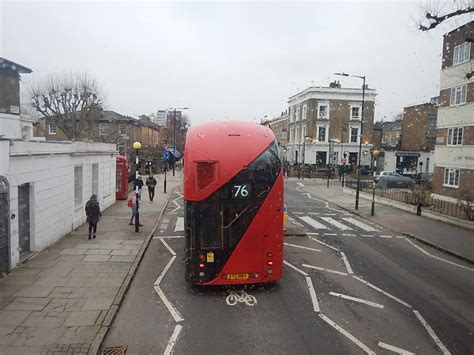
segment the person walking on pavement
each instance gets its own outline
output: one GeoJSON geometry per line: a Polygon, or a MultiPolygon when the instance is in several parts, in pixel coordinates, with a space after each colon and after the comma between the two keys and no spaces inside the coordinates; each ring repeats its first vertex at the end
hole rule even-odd
{"type": "Polygon", "coordinates": [[[102,215],[101,213],[99,204],[97,200],[97,196],[96,194],[92,194],[89,201],[87,202],[85,206],[85,210],[87,218],[86,220],[89,224],[89,226],[88,239],[91,240],[91,233],[93,233],[93,238],[96,238],[97,224],[99,220],[102,215]]]}
{"type": "Polygon", "coordinates": [[[151,202],[153,201],[155,193],[155,188],[157,184],[157,180],[150,174],[146,182],[146,185],[148,188],[149,197],[151,202]]]}
{"type": "Polygon", "coordinates": [[[135,179],[133,187],[133,190],[136,191],[136,187],[138,186],[138,194],[137,196],[138,200],[141,200],[141,194],[142,188],[144,184],[141,175],[137,175],[139,176],[135,179]]]}
{"type": "MultiPolygon", "coordinates": [[[[135,191],[134,191],[132,195],[132,196],[128,202],[128,206],[131,208],[132,214],[129,223],[129,225],[134,225],[134,219],[137,213],[138,208],[139,204],[139,200],[135,191]]],[[[142,224],[138,224],[141,226],[142,226],[142,224]]]]}

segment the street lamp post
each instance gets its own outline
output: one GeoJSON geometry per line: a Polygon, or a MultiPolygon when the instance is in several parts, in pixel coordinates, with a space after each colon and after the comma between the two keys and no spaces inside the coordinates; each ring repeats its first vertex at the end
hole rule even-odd
{"type": "MultiPolygon", "coordinates": [[[[188,109],[188,107],[184,107],[182,108],[174,108],[173,111],[174,111],[173,120],[174,125],[173,126],[173,146],[174,144],[173,150],[174,148],[173,154],[176,159],[176,120],[176,116],[177,110],[184,110],[188,109]]],[[[173,163],[173,176],[175,176],[175,160],[173,163]]]]}
{"type": "Polygon", "coordinates": [[[374,216],[375,208],[375,192],[376,180],[375,182],[377,163],[377,158],[380,153],[380,151],[376,149],[374,149],[372,153],[372,170],[373,174],[372,191],[372,197],[371,212],[371,216],[374,216]]]}
{"type": "Polygon", "coordinates": [[[344,133],[346,130],[346,128],[344,126],[341,131],[341,156],[340,154],[341,164],[342,182],[342,187],[344,187],[345,169],[345,157],[343,156],[344,152],[343,149],[344,137],[344,133]]]}
{"type": "Polygon", "coordinates": [[[141,148],[141,143],[137,141],[133,143],[133,148],[135,149],[136,153],[136,164],[135,185],[135,193],[136,203],[135,224],[135,232],[139,232],[140,221],[139,220],[139,202],[140,204],[139,197],[139,188],[138,184],[139,168],[139,151],[141,148]]]}
{"type": "Polygon", "coordinates": [[[362,91],[362,103],[361,122],[360,127],[359,144],[358,161],[357,176],[356,197],[355,206],[355,210],[358,210],[359,204],[360,184],[361,156],[363,125],[364,117],[365,95],[365,86],[366,76],[350,75],[346,73],[334,73],[335,75],[356,77],[363,80],[362,91]]]}

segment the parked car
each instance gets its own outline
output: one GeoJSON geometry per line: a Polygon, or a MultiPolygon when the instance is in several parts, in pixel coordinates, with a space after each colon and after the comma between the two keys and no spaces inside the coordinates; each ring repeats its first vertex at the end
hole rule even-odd
{"type": "Polygon", "coordinates": [[[386,174],[379,177],[379,178],[376,182],[376,187],[379,188],[411,188],[414,184],[414,180],[408,177],[405,177],[398,174],[396,175],[392,175],[386,174]]]}
{"type": "Polygon", "coordinates": [[[415,183],[418,184],[429,186],[433,185],[432,184],[432,182],[433,174],[431,173],[426,172],[424,173],[419,173],[414,176],[415,183]]]}
{"type": "Polygon", "coordinates": [[[376,175],[375,179],[376,183],[381,177],[390,176],[399,177],[403,177],[403,176],[396,172],[392,171],[381,171],[380,174],[376,175]]]}

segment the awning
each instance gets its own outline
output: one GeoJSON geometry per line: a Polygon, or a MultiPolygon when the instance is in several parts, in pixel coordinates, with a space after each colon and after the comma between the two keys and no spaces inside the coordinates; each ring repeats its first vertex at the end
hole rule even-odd
{"type": "Polygon", "coordinates": [[[417,151],[397,151],[396,154],[396,156],[407,157],[420,157],[420,153],[417,151]]]}

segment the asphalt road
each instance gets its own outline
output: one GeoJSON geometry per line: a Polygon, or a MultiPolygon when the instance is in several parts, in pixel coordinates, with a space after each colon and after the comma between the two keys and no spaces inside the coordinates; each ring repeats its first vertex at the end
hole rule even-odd
{"type": "Polygon", "coordinates": [[[289,211],[289,218],[308,234],[304,237],[286,236],[285,241],[285,274],[282,280],[272,286],[196,288],[185,283],[183,262],[184,242],[182,200],[178,192],[173,198],[147,251],[103,346],[128,345],[128,354],[296,354],[387,353],[406,351],[419,354],[471,354],[474,350],[474,273],[472,266],[346,212],[321,199],[301,183],[286,182],[285,200],[289,211]],[[228,305],[229,295],[234,296],[235,305],[228,305]]]}

